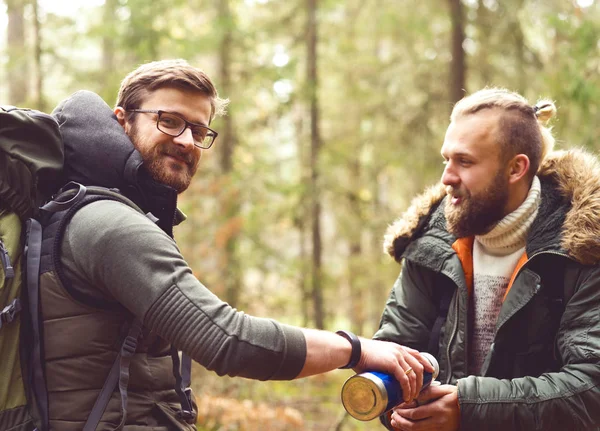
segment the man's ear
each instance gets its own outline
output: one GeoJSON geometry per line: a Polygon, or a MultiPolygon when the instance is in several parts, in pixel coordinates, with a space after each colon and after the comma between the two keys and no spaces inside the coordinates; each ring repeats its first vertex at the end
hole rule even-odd
{"type": "Polygon", "coordinates": [[[509,163],[509,183],[516,183],[525,177],[526,177],[530,167],[530,161],[527,155],[523,154],[517,154],[509,163]]]}
{"type": "Polygon", "coordinates": [[[118,106],[114,109],[114,113],[120,125],[127,131],[126,126],[127,122],[126,121],[126,115],[125,111],[122,107],[118,106]]]}

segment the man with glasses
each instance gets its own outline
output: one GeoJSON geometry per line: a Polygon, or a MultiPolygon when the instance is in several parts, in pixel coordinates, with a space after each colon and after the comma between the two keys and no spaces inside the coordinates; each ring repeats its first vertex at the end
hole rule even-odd
{"type": "Polygon", "coordinates": [[[44,357],[48,399],[46,416],[50,428],[58,430],[112,429],[121,426],[137,430],[195,430],[196,410],[188,388],[189,378],[187,367],[181,367],[177,348],[186,354],[181,358],[186,365],[188,356],[218,374],[265,380],[289,380],[340,368],[377,369],[394,374],[403,387],[406,402],[411,400],[421,388],[423,370],[432,371],[430,364],[415,351],[392,343],[359,338],[345,330],[334,333],[290,326],[268,319],[251,317],[222,302],[196,279],[173,241],[173,226],[185,218],[176,208],[177,195],[187,189],[197,169],[202,153],[213,145],[218,133],[210,128],[211,120],[223,113],[227,101],[220,99],[212,83],[204,73],[179,59],[145,64],[128,75],[122,83],[114,112],[95,93],[78,92],[60,104],[53,113],[60,125],[66,151],[65,170],[66,181],[118,191],[118,199],[96,199],[92,188],[82,207],[55,214],[43,226],[47,249],[43,261],[50,262],[41,278],[41,304],[45,346],[44,357]]]}

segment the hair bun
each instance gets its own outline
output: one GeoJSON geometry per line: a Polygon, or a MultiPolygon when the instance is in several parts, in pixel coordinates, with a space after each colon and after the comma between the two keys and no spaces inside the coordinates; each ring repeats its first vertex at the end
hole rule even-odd
{"type": "Polygon", "coordinates": [[[552,101],[548,100],[539,100],[533,108],[536,116],[539,122],[546,124],[556,113],[557,109],[555,105],[552,101]]]}

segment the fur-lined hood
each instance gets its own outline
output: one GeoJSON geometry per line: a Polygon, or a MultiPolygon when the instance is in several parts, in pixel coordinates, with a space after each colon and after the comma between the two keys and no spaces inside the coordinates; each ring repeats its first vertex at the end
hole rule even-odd
{"type": "MultiPolygon", "coordinates": [[[[600,263],[600,164],[594,155],[579,149],[556,151],[547,156],[538,171],[538,176],[542,182],[551,182],[556,193],[565,206],[565,213],[558,228],[552,233],[555,237],[560,237],[560,247],[572,258],[583,264],[591,265],[600,263]]],[[[399,262],[407,246],[424,233],[432,214],[436,212],[445,196],[445,187],[440,182],[415,198],[407,211],[388,228],[384,238],[384,250],[399,262]]],[[[538,220],[541,225],[545,220],[538,220]]]]}

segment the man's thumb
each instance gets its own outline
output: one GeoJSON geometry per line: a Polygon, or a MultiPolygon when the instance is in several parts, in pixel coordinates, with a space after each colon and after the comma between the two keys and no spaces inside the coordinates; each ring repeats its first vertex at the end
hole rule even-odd
{"type": "Polygon", "coordinates": [[[449,392],[448,389],[448,385],[441,385],[432,385],[422,390],[417,399],[419,404],[426,404],[439,398],[445,395],[449,392]]]}

